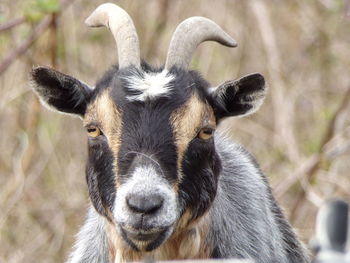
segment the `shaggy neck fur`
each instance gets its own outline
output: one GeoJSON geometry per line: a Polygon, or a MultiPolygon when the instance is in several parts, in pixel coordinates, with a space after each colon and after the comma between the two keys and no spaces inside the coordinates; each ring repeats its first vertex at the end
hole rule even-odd
{"type": "Polygon", "coordinates": [[[110,262],[130,262],[141,261],[146,259],[150,259],[158,261],[161,260],[198,259],[204,259],[210,257],[211,250],[206,238],[208,233],[208,225],[209,217],[206,216],[198,220],[195,226],[193,223],[184,229],[178,229],[170,239],[164,244],[159,247],[155,250],[150,252],[138,252],[131,249],[122,239],[116,231],[115,226],[109,223],[106,224],[106,232],[108,233],[106,237],[109,249],[110,262]]]}

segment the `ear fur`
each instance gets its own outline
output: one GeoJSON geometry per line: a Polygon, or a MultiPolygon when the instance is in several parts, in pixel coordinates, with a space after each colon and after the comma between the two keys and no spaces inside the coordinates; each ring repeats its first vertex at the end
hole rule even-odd
{"type": "Polygon", "coordinates": [[[58,111],[83,116],[92,91],[92,89],[80,81],[70,76],[50,68],[44,67],[37,67],[32,70],[31,75],[31,80],[33,84],[33,88],[43,103],[45,105],[58,111]]]}
{"type": "Polygon", "coordinates": [[[261,74],[257,73],[253,73],[236,80],[227,81],[222,84],[216,89],[212,92],[211,97],[216,115],[218,119],[230,116],[243,116],[251,114],[258,110],[262,104],[266,94],[265,82],[264,78],[261,74]]]}

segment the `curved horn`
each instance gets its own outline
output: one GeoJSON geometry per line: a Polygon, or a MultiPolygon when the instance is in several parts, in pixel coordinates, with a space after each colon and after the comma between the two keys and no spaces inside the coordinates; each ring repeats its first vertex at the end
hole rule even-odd
{"type": "Polygon", "coordinates": [[[104,26],[110,29],[117,43],[118,52],[119,60],[119,67],[122,68],[132,65],[137,66],[135,67],[140,68],[140,55],[139,42],[136,30],[132,20],[126,11],[114,4],[110,3],[106,3],[97,7],[89,17],[85,21],[86,24],[91,27],[99,27],[104,26]]]}
{"type": "Polygon", "coordinates": [[[215,23],[209,19],[202,17],[192,17],[185,20],[180,24],[177,27],[172,37],[169,48],[166,61],[165,68],[169,69],[173,66],[181,67],[187,69],[191,61],[192,55],[194,51],[201,42],[208,41],[215,41],[229,47],[236,47],[237,45],[236,41],[229,36],[222,28],[215,23]]]}

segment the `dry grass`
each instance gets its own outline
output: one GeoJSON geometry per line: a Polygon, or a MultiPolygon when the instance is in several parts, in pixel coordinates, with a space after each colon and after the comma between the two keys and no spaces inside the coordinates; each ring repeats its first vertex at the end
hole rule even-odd
{"type": "MultiPolygon", "coordinates": [[[[345,1],[318,0],[312,1],[264,1],[260,0],[210,1],[154,1],[117,1],[134,19],[141,41],[141,53],[146,60],[157,65],[164,63],[170,37],[178,23],[189,16],[200,15],[208,17],[220,24],[239,42],[239,48],[230,49],[211,43],[204,44],[197,50],[192,63],[193,68],[198,69],[213,85],[255,71],[263,73],[269,86],[268,98],[259,112],[252,117],[226,120],[221,128],[246,147],[255,155],[273,186],[276,195],[303,239],[307,242],[313,233],[315,213],[322,202],[332,197],[342,197],[350,201],[350,114],[350,33],[349,3],[345,1]]],[[[84,217],[88,201],[84,172],[84,164],[86,156],[86,138],[79,119],[75,119],[48,111],[40,105],[30,89],[28,75],[32,67],[38,65],[52,65],[93,85],[97,77],[116,61],[116,49],[113,39],[107,30],[87,29],[82,22],[101,1],[88,1],[76,0],[58,16],[57,26],[51,25],[22,56],[16,58],[9,68],[0,75],[0,123],[1,129],[0,148],[0,262],[63,262],[84,217]]],[[[9,30],[0,32],[0,63],[17,46],[27,39],[35,24],[25,22],[9,30]]],[[[6,0],[0,3],[0,22],[6,23],[27,13],[29,1],[6,0]]]]}

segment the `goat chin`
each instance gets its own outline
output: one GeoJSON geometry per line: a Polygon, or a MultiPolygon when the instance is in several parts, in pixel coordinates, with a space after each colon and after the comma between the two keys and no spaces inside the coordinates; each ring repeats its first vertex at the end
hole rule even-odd
{"type": "Polygon", "coordinates": [[[148,252],[144,251],[137,251],[131,248],[119,234],[114,224],[107,222],[106,229],[109,247],[111,261],[117,263],[131,261],[141,261],[146,259],[159,260],[191,259],[204,259],[210,256],[210,249],[205,242],[205,238],[208,232],[208,217],[206,214],[194,224],[189,225],[188,227],[175,232],[171,237],[158,247],[153,250],[148,252]]]}

